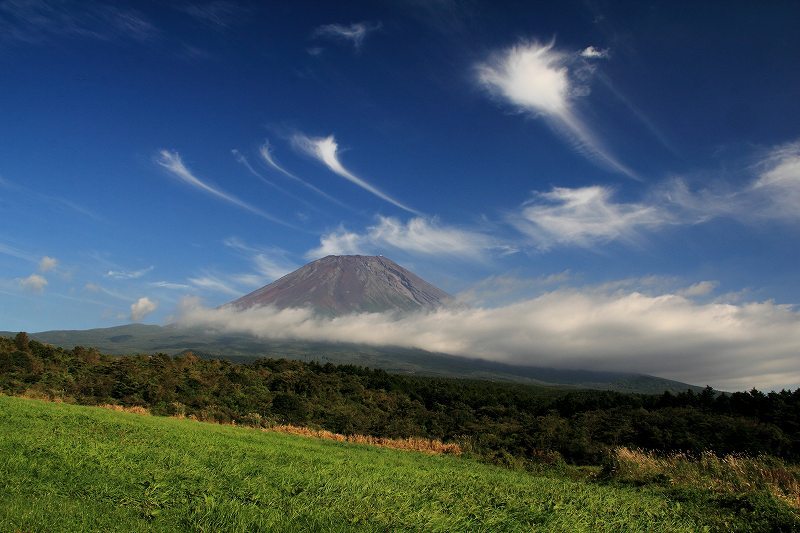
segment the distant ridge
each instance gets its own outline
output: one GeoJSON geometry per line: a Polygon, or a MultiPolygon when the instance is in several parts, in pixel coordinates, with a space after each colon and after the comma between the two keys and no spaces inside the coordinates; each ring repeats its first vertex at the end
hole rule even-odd
{"type": "Polygon", "coordinates": [[[244,309],[260,306],[273,306],[280,309],[291,308],[311,308],[322,314],[334,316],[363,312],[412,311],[423,309],[436,309],[451,300],[451,296],[400,265],[383,256],[344,255],[338,256],[332,255],[312,262],[285,276],[255,291],[227,304],[238,309],[244,309]]]}
{"type": "MultiPolygon", "coordinates": [[[[190,351],[205,357],[222,358],[237,362],[248,362],[261,357],[285,358],[298,360],[350,364],[384,369],[393,373],[499,381],[507,381],[539,385],[659,394],[665,391],[684,392],[689,388],[699,393],[701,387],[653,376],[634,373],[551,368],[508,364],[430,352],[417,349],[387,346],[379,347],[354,344],[301,341],[270,341],[243,334],[227,334],[208,331],[203,328],[182,328],[174,325],[165,327],[153,325],[131,324],[115,327],[84,330],[66,330],[29,333],[32,339],[68,348],[76,346],[95,347],[104,353],[119,355],[162,352],[173,355],[190,351]]],[[[17,332],[0,332],[0,336],[13,337],[17,332]]]]}

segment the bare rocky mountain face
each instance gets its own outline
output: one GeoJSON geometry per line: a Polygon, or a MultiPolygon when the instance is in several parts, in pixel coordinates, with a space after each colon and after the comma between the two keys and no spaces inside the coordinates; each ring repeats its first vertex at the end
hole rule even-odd
{"type": "Polygon", "coordinates": [[[329,256],[312,262],[270,284],[227,304],[238,309],[245,309],[257,306],[273,306],[280,309],[309,307],[322,314],[333,316],[362,312],[411,311],[437,308],[448,303],[453,297],[392,261],[382,256],[345,255],[341,256],[329,256]]]}

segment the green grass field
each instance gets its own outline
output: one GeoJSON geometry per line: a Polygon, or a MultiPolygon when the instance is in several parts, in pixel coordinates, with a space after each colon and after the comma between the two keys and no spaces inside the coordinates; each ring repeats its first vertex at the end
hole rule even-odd
{"type": "Polygon", "coordinates": [[[564,475],[540,476],[482,464],[466,458],[437,456],[305,438],[255,430],[0,396],[0,531],[94,531],[184,530],[207,531],[343,530],[508,531],[703,531],[704,517],[659,492],[567,479],[564,475]]]}

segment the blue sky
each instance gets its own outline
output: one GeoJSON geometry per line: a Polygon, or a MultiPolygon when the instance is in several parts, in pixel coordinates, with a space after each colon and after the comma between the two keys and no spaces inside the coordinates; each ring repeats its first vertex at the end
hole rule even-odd
{"type": "Polygon", "coordinates": [[[186,297],[199,298],[210,308],[229,301],[327,253],[384,254],[473,305],[488,307],[563,293],[679,299],[691,313],[727,310],[754,332],[776,312],[786,329],[773,332],[782,347],[756,337],[742,340],[750,352],[775,353],[770,369],[739,376],[763,383],[796,383],[771,366],[798,349],[797,326],[800,201],[800,35],[796,30],[800,7],[795,3],[710,2],[690,7],[676,3],[558,2],[551,5],[457,1],[251,4],[220,1],[164,4],[153,2],[90,4],[33,0],[26,2],[0,1],[0,211],[0,329],[30,331],[111,326],[136,321],[165,324],[179,316],[186,297]],[[762,315],[751,316],[754,305],[766,306],[762,315]]]}

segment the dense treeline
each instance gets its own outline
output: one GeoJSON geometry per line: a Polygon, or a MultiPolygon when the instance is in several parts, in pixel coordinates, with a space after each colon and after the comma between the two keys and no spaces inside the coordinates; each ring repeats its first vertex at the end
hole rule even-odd
{"type": "Polygon", "coordinates": [[[599,391],[575,391],[497,382],[403,376],[356,366],[310,363],[265,358],[246,365],[222,360],[205,360],[188,353],[174,358],[163,354],[120,357],[103,355],[96,350],[79,347],[67,350],[30,340],[24,333],[13,339],[0,337],[0,391],[10,394],[33,394],[91,405],[109,403],[147,407],[153,414],[194,416],[200,419],[260,426],[282,423],[320,427],[338,433],[393,437],[415,436],[460,442],[475,453],[495,462],[552,461],[561,457],[578,464],[597,464],[611,446],[639,447],[661,451],[672,451],[767,454],[800,461],[800,390],[765,394],[758,391],[720,395],[711,390],[651,396],[599,391]]]}

